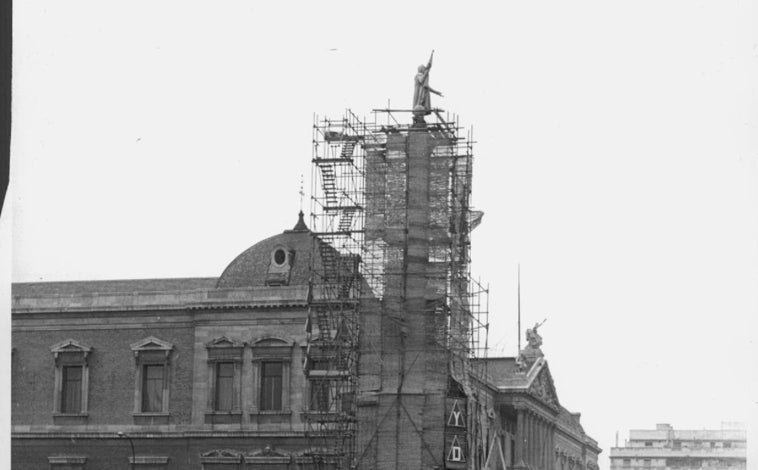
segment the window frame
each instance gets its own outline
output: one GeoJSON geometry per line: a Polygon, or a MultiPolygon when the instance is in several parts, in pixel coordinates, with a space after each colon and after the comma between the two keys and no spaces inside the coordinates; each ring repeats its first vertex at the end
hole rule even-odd
{"type": "Polygon", "coordinates": [[[61,385],[60,412],[63,414],[81,414],[83,402],[83,365],[61,365],[61,385]],[[77,392],[74,394],[76,403],[73,403],[72,409],[68,409],[68,403],[72,401],[68,395],[73,392],[77,392]],[[74,370],[79,377],[72,377],[74,370]],[[70,385],[74,385],[72,388],[70,385]]]}
{"type": "Polygon", "coordinates": [[[308,411],[316,413],[324,413],[335,412],[336,405],[334,402],[334,395],[336,392],[334,389],[334,381],[326,378],[308,379],[309,391],[308,411]]]}
{"type": "Polygon", "coordinates": [[[284,286],[289,285],[290,275],[294,260],[295,254],[294,250],[290,249],[283,245],[276,245],[270,253],[270,258],[265,280],[265,284],[268,286],[284,286]],[[284,253],[284,260],[280,263],[277,262],[276,257],[279,252],[284,253]]]}
{"type": "Polygon", "coordinates": [[[57,343],[50,348],[54,359],[55,366],[53,412],[54,417],[88,417],[89,358],[93,348],[77,341],[73,339],[69,339],[64,341],[57,343]],[[64,370],[68,367],[81,367],[80,392],[80,402],[79,411],[75,412],[69,411],[64,411],[64,370]]]}
{"type": "Polygon", "coordinates": [[[206,410],[207,419],[212,419],[212,415],[241,415],[242,410],[241,399],[241,388],[242,365],[245,343],[223,336],[206,343],[207,359],[208,388],[206,410]],[[220,410],[217,405],[218,391],[218,370],[219,364],[233,364],[232,388],[232,405],[230,410],[220,410]]]}
{"type": "Polygon", "coordinates": [[[171,358],[174,348],[173,344],[152,336],[131,344],[130,347],[134,354],[136,371],[135,375],[133,415],[137,417],[148,416],[169,416],[170,396],[171,358]],[[163,367],[161,406],[160,411],[145,411],[143,405],[143,396],[147,378],[145,372],[147,366],[159,366],[163,367]]]}
{"type": "Polygon", "coordinates": [[[141,400],[140,411],[143,413],[158,413],[163,411],[164,386],[166,375],[166,368],[164,364],[160,363],[144,363],[139,366],[142,368],[141,395],[141,400]],[[149,390],[152,389],[152,382],[156,382],[161,386],[156,388],[159,390],[160,409],[150,409],[151,407],[149,396],[149,390]],[[154,378],[150,372],[150,370],[160,370],[160,375],[154,378]]]}
{"type": "Polygon", "coordinates": [[[259,393],[259,407],[262,412],[275,412],[283,410],[283,399],[284,365],[282,361],[278,360],[265,360],[260,362],[260,371],[261,377],[259,393]],[[272,371],[267,374],[268,369],[272,371]],[[273,391],[269,390],[270,387],[273,391]]]}
{"type": "Polygon", "coordinates": [[[291,379],[291,365],[293,358],[294,341],[286,340],[282,338],[270,336],[265,336],[250,342],[252,351],[253,387],[254,394],[250,414],[291,414],[291,395],[290,391],[291,379]],[[262,403],[263,367],[263,363],[281,363],[282,367],[281,392],[281,406],[279,410],[263,409],[262,403]]]}
{"type": "Polygon", "coordinates": [[[232,412],[235,408],[235,365],[234,361],[219,361],[215,363],[215,382],[214,405],[213,409],[217,412],[232,412]],[[228,383],[225,387],[221,387],[222,379],[228,379],[228,383]],[[224,372],[223,377],[221,372],[224,372]]]}

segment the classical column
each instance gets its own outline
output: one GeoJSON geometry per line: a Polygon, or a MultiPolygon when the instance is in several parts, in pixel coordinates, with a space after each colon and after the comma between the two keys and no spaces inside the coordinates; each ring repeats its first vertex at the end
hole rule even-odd
{"type": "Polygon", "coordinates": [[[552,423],[548,421],[547,425],[547,429],[548,437],[547,435],[546,456],[546,470],[552,470],[553,468],[554,451],[552,443],[553,433],[552,427],[552,423]]]}
{"type": "Polygon", "coordinates": [[[551,449],[550,442],[550,434],[549,423],[546,419],[545,424],[545,442],[543,450],[543,459],[544,463],[543,465],[545,470],[549,470],[549,453],[551,449]]]}
{"type": "Polygon", "coordinates": [[[525,427],[525,413],[524,409],[519,408],[517,411],[516,434],[514,453],[514,462],[518,465],[524,458],[525,427]]]}
{"type": "Polygon", "coordinates": [[[536,465],[543,470],[545,470],[545,444],[547,444],[545,441],[545,420],[540,415],[540,423],[539,454],[539,460],[536,465]]]}
{"type": "Polygon", "coordinates": [[[547,446],[547,424],[543,416],[540,419],[540,455],[540,463],[539,465],[541,469],[546,470],[547,468],[545,454],[547,446]]]}
{"type": "Polygon", "coordinates": [[[536,429],[536,418],[534,414],[530,414],[531,431],[530,446],[531,451],[530,454],[530,463],[533,467],[536,463],[536,452],[537,448],[536,429]]]}
{"type": "Polygon", "coordinates": [[[551,422],[550,427],[550,466],[549,470],[555,470],[555,424],[551,422]]]}
{"type": "Polygon", "coordinates": [[[550,448],[549,441],[549,424],[547,420],[543,420],[543,430],[544,440],[542,453],[543,459],[543,463],[542,465],[544,470],[548,470],[549,466],[548,453],[550,448]]]}
{"type": "Polygon", "coordinates": [[[524,460],[526,464],[531,464],[531,449],[532,443],[531,428],[532,430],[531,421],[531,415],[528,409],[525,413],[525,444],[524,460]]]}
{"type": "Polygon", "coordinates": [[[527,422],[528,426],[527,439],[528,446],[527,447],[527,460],[526,460],[529,465],[533,465],[534,445],[534,423],[533,416],[530,411],[527,414],[527,422]]]}
{"type": "Polygon", "coordinates": [[[537,415],[533,413],[532,418],[532,458],[531,462],[534,468],[538,468],[538,455],[539,447],[538,426],[539,424],[537,415]]]}

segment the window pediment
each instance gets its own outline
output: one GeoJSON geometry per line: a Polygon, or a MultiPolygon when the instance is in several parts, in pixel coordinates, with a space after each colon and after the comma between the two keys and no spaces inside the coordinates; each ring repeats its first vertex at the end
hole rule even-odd
{"type": "Polygon", "coordinates": [[[164,341],[152,336],[146,338],[131,344],[130,348],[136,353],[143,351],[170,351],[174,349],[174,344],[164,341]]]}
{"type": "Polygon", "coordinates": [[[212,362],[232,360],[235,361],[241,361],[245,344],[244,342],[224,336],[216,338],[206,343],[206,345],[208,356],[208,360],[212,362]]]}
{"type": "Polygon", "coordinates": [[[138,362],[151,361],[167,361],[170,354],[174,348],[173,344],[159,339],[155,337],[151,336],[134,343],[130,345],[135,357],[138,362]]]}
{"type": "Polygon", "coordinates": [[[265,447],[265,448],[256,452],[246,454],[244,457],[246,463],[259,464],[261,465],[266,464],[272,464],[285,465],[291,462],[291,455],[277,451],[268,446],[265,447]]]}
{"type": "Polygon", "coordinates": [[[280,337],[269,336],[265,336],[254,339],[251,343],[253,348],[264,347],[291,347],[296,343],[292,340],[288,340],[280,337]]]}
{"type": "Polygon", "coordinates": [[[253,356],[253,360],[272,359],[289,360],[292,354],[292,349],[294,348],[295,342],[286,340],[282,338],[269,336],[257,339],[252,342],[253,356]]]}
{"type": "Polygon", "coordinates": [[[57,361],[61,353],[75,354],[77,353],[82,354],[82,358],[86,360],[89,354],[93,349],[93,348],[77,341],[73,339],[70,339],[63,341],[56,344],[51,347],[51,352],[57,361]]]}
{"type": "Polygon", "coordinates": [[[206,348],[243,348],[246,344],[244,342],[225,336],[221,336],[223,337],[216,338],[206,343],[206,348]]]}
{"type": "Polygon", "coordinates": [[[216,463],[221,464],[234,463],[238,464],[242,462],[242,454],[236,450],[226,449],[216,449],[202,453],[200,457],[200,461],[205,464],[210,463],[216,463]]]}
{"type": "Polygon", "coordinates": [[[275,450],[270,446],[265,446],[264,448],[258,451],[247,454],[246,457],[289,457],[289,455],[275,450]]]}

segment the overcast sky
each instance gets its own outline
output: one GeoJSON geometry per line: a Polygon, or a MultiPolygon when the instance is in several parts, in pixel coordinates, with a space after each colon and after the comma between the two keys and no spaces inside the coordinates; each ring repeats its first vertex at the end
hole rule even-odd
{"type": "Polygon", "coordinates": [[[754,343],[758,302],[758,51],[756,8],[747,1],[660,1],[613,2],[605,1],[506,2],[496,8],[483,4],[375,2],[363,5],[323,2],[27,1],[14,4],[14,76],[11,187],[2,227],[13,226],[12,281],[218,276],[234,257],[255,242],[296,224],[301,173],[310,182],[312,114],[340,117],[345,107],[364,117],[379,106],[410,107],[415,69],[436,49],[430,85],[446,94],[432,101],[475,130],[474,205],[486,214],[473,236],[473,273],[489,283],[492,355],[516,354],[516,269],[521,264],[523,325],[547,319],[540,331],[561,404],[582,414],[584,429],[601,443],[603,470],[618,429],[622,443],[629,429],[650,428],[663,421],[680,428],[718,427],[721,421],[745,421],[756,409],[757,348],[754,343]]]}

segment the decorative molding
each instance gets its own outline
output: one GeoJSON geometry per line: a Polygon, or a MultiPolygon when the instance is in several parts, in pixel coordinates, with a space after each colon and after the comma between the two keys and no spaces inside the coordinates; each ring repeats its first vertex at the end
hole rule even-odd
{"type": "Polygon", "coordinates": [[[296,341],[292,339],[278,336],[270,335],[264,335],[252,339],[249,344],[254,348],[269,347],[293,347],[296,345],[296,341]]]}
{"type": "Polygon", "coordinates": [[[136,357],[140,352],[155,351],[164,351],[167,356],[174,348],[173,344],[159,339],[153,336],[148,337],[131,344],[130,347],[136,357]]]}
{"type": "Polygon", "coordinates": [[[242,454],[238,451],[230,449],[216,449],[205,452],[200,455],[200,460],[201,464],[238,464],[242,463],[242,454]]]}
{"type": "Polygon", "coordinates": [[[86,423],[88,407],[89,371],[88,362],[89,356],[93,348],[73,339],[68,339],[53,345],[50,349],[54,359],[55,368],[54,377],[54,386],[53,409],[54,421],[61,417],[78,418],[81,425],[86,423]],[[79,411],[63,410],[64,369],[67,367],[81,367],[81,381],[79,411]]]}
{"type": "Polygon", "coordinates": [[[244,456],[245,463],[264,464],[289,464],[293,457],[289,454],[274,450],[269,444],[259,451],[246,454],[244,456]]]}
{"type": "MultiPolygon", "coordinates": [[[[176,431],[172,425],[160,425],[151,428],[150,432],[141,433],[133,431],[129,433],[133,438],[140,437],[146,437],[151,439],[206,438],[254,438],[258,439],[271,438],[277,439],[286,438],[305,438],[304,431],[272,431],[250,430],[216,431],[212,430],[176,431]]],[[[88,425],[85,432],[81,427],[74,428],[67,426],[39,426],[43,429],[28,430],[29,426],[17,426],[12,426],[11,433],[11,439],[62,439],[66,440],[75,439],[115,439],[114,434],[109,425],[88,425]]]]}
{"type": "Polygon", "coordinates": [[[83,359],[86,361],[90,352],[94,349],[93,348],[77,341],[73,339],[69,339],[55,344],[50,349],[54,357],[57,361],[61,353],[79,353],[83,355],[83,359]]]}
{"type": "Polygon", "coordinates": [[[134,405],[133,410],[136,425],[138,419],[147,416],[167,416],[169,412],[169,398],[171,378],[171,371],[170,356],[175,347],[172,343],[162,340],[153,336],[150,336],[129,345],[134,354],[135,362],[134,405]],[[163,365],[163,385],[161,411],[156,411],[146,412],[142,409],[143,377],[144,370],[147,365],[163,365]]]}
{"type": "Polygon", "coordinates": [[[277,245],[271,252],[269,264],[265,281],[266,286],[285,286],[289,285],[290,275],[293,264],[294,264],[295,252],[282,245],[277,245]],[[281,263],[277,263],[276,256],[279,251],[283,252],[284,258],[281,263]]]}
{"type": "Polygon", "coordinates": [[[246,344],[245,342],[232,338],[225,336],[221,336],[210,341],[205,344],[206,348],[244,348],[246,344]]]}
{"type": "Polygon", "coordinates": [[[547,366],[544,366],[532,381],[528,389],[528,393],[550,406],[557,409],[560,405],[551,375],[547,366]]]}
{"type": "Polygon", "coordinates": [[[167,465],[169,460],[168,456],[137,455],[136,455],[133,459],[130,455],[129,460],[130,464],[141,465],[167,465]]]}
{"type": "Polygon", "coordinates": [[[48,461],[50,465],[85,465],[87,458],[86,456],[68,455],[58,455],[56,456],[48,456],[48,461]]]}
{"type": "MultiPolygon", "coordinates": [[[[241,379],[242,373],[242,362],[246,343],[226,336],[221,336],[206,343],[208,368],[207,369],[208,384],[206,402],[206,423],[214,423],[217,419],[225,421],[236,416],[241,417],[242,387],[241,379]],[[218,410],[217,396],[218,392],[217,388],[218,368],[225,364],[231,363],[233,368],[231,399],[231,409],[223,410],[218,410]]],[[[239,417],[233,422],[239,422],[239,417]]]]}

